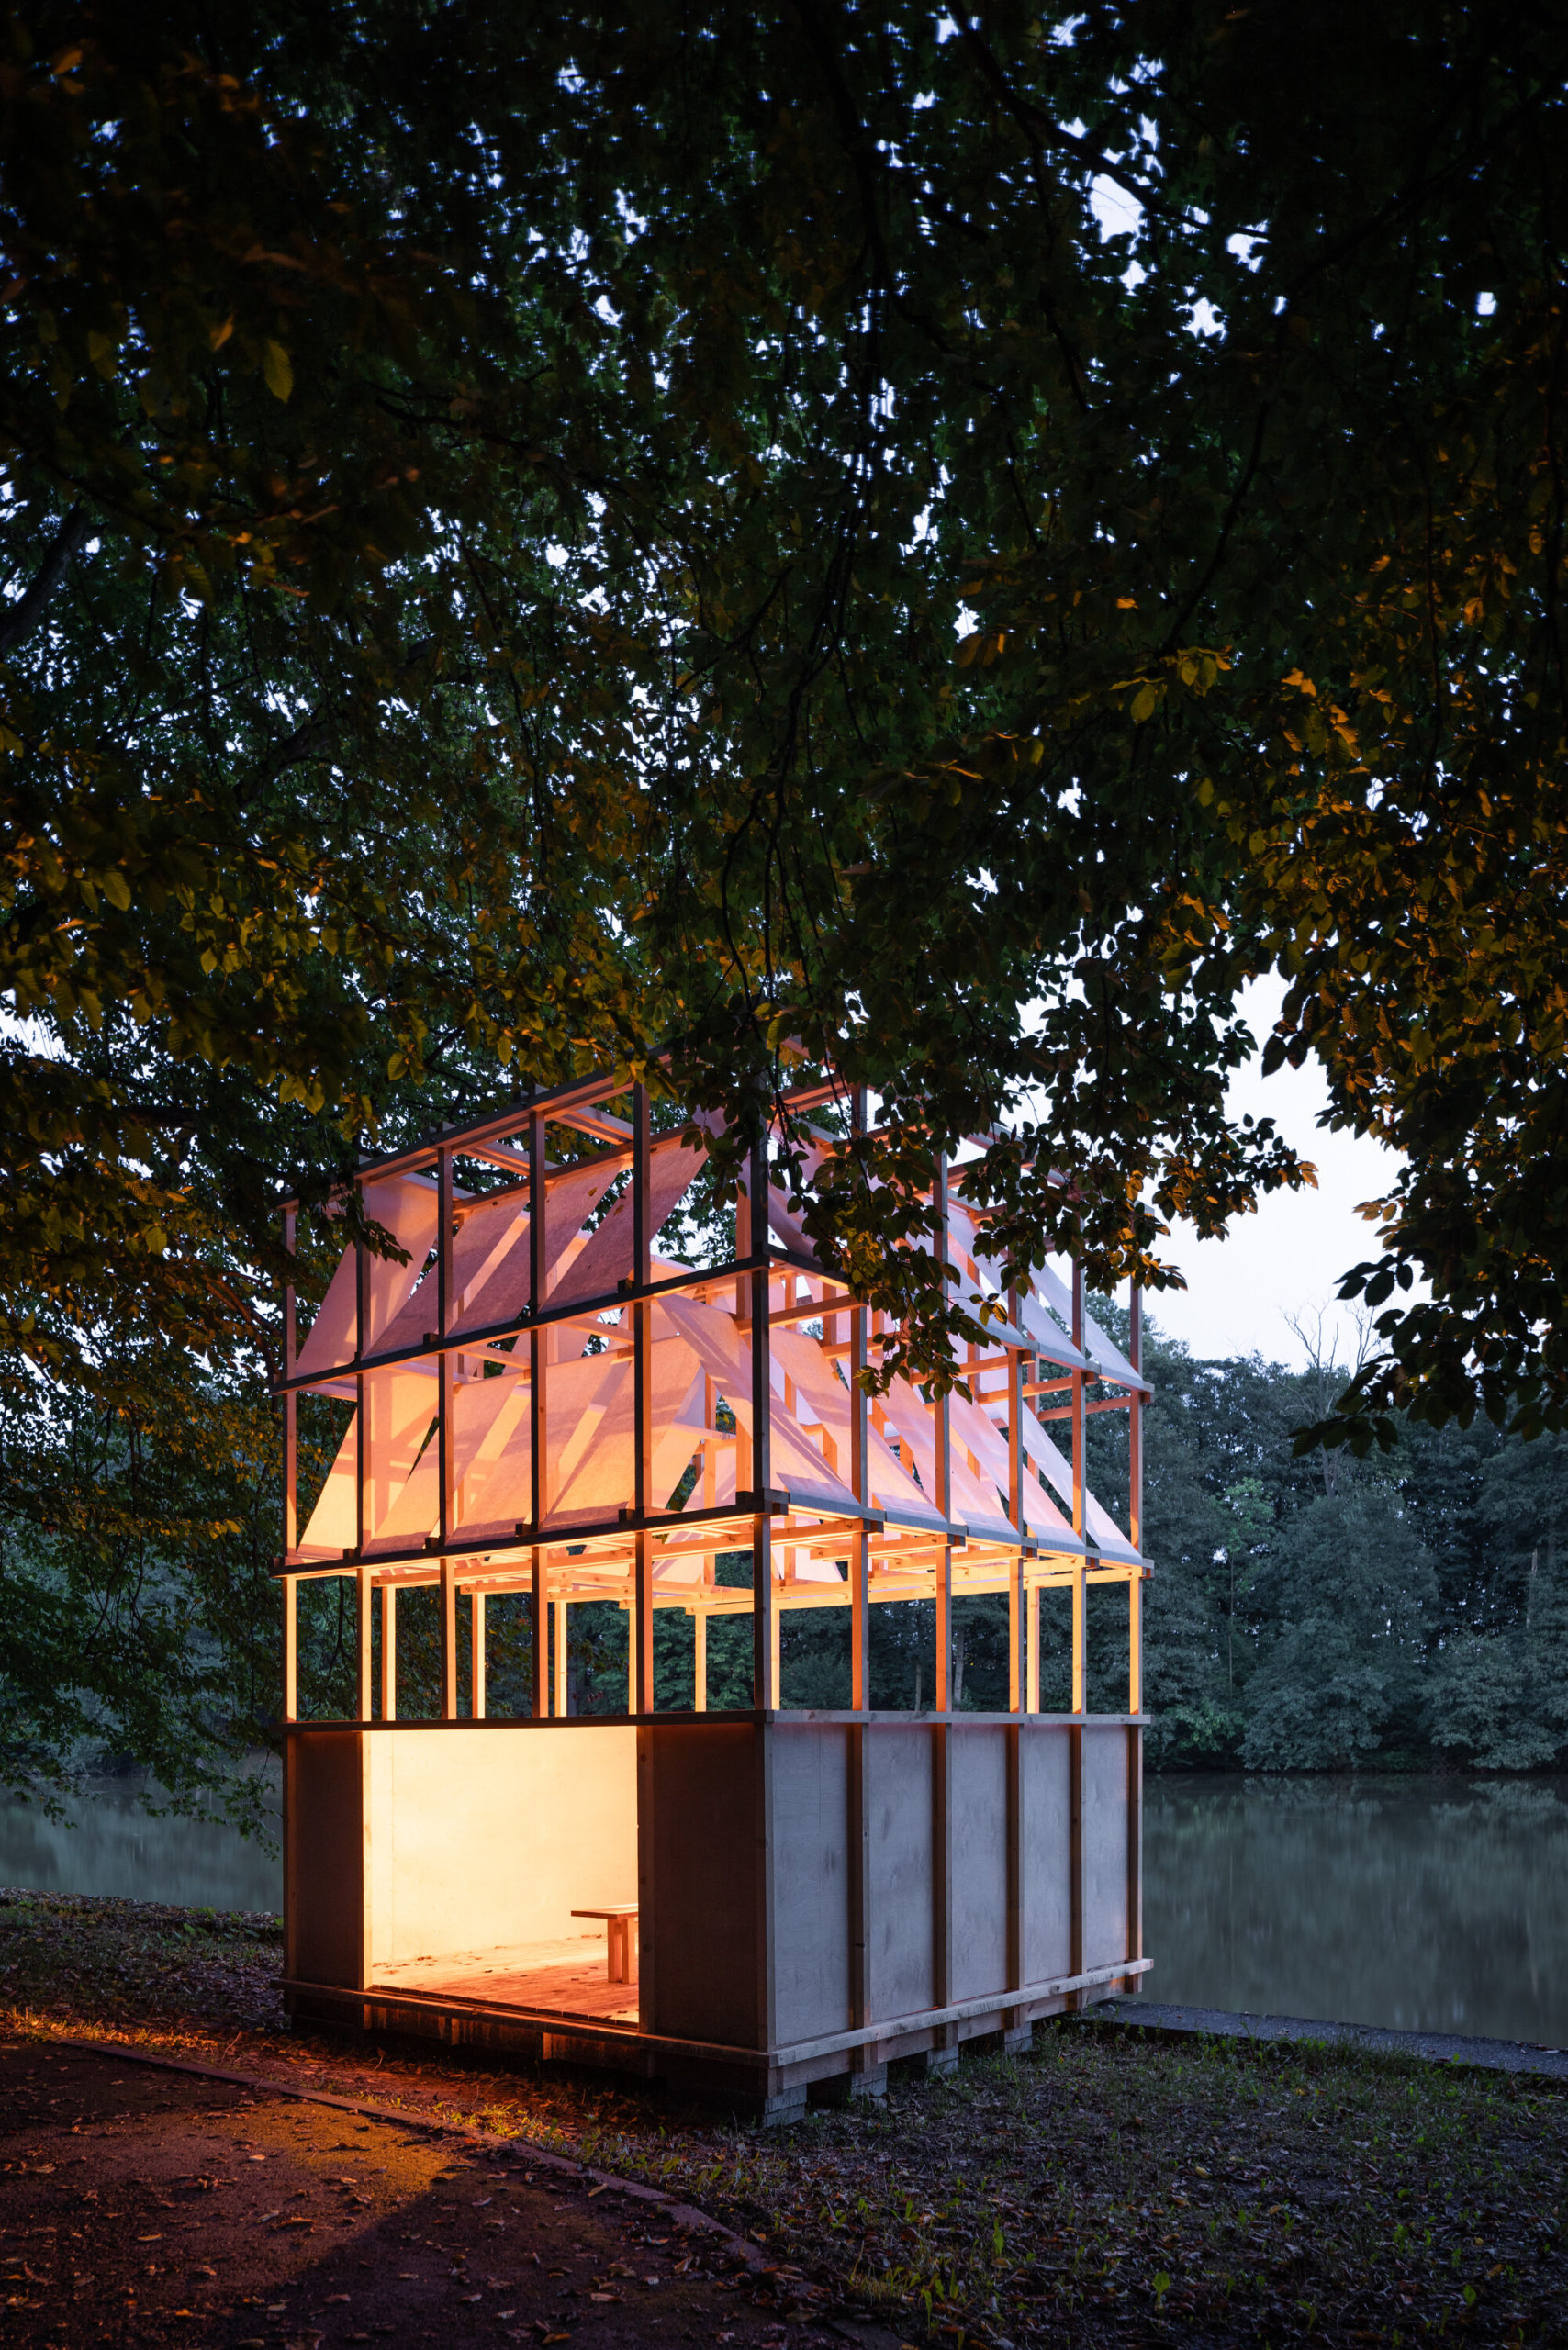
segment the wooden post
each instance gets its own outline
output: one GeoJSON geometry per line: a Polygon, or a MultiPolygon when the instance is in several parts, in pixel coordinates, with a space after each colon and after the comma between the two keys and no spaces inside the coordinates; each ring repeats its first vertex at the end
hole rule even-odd
{"type": "MultiPolygon", "coordinates": [[[[1127,1955],[1139,1959],[1143,1954],[1142,1888],[1142,1736],[1140,1727],[1129,1725],[1127,1735],[1127,1955]]],[[[1129,1396],[1129,1535],[1132,1549],[1141,1558],[1143,1550],[1143,1394],[1135,1389],[1129,1396]]],[[[1128,1582],[1128,1712],[1137,1716],[1143,1711],[1142,1570],[1135,1569],[1128,1582]]],[[[1141,1285],[1134,1279],[1129,1285],[1129,1362],[1141,1377],[1143,1367],[1143,1312],[1141,1285]]],[[[1123,1991],[1133,1994],[1141,1992],[1143,1978],[1138,1975],[1124,1979],[1123,1991]]]]}
{"type": "MultiPolygon", "coordinates": [[[[851,1711],[863,1718],[848,1729],[848,1782],[849,2020],[852,2029],[862,2030],[871,2022],[869,1807],[868,1789],[868,1718],[871,1707],[869,1641],[869,1536],[863,1519],[853,1536],[848,1569],[851,1579],[851,1711]]],[[[857,1501],[869,1505],[868,1402],[861,1380],[868,1368],[868,1306],[854,1301],[848,1314],[849,1357],[850,1482],[857,1501]]],[[[886,2065],[878,2062],[875,2042],[859,2047],[852,2060],[852,2078],[861,2088],[886,2081],[886,2065]]],[[[868,1132],[867,1088],[857,1086],[852,1097],[852,1133],[860,1138],[868,1132]]]]}
{"type": "Polygon", "coordinates": [[[1085,1616],[1087,1585],[1085,1562],[1081,1558],[1074,1561],[1071,1587],[1071,1688],[1070,1709],[1074,1716],[1081,1717],[1085,1714],[1085,1616]]]}
{"type": "MultiPolygon", "coordinates": [[[[1070,1907],[1069,1970],[1074,1976],[1082,1973],[1085,1962],[1085,1903],[1086,1842],[1083,1807],[1083,1729],[1076,1721],[1069,1729],[1069,1826],[1070,1907]]],[[[1085,2005],[1081,1992],[1070,1995],[1070,2008],[1076,2011],[1085,2005]]]]}
{"type": "MultiPolygon", "coordinates": [[[[1072,1526],[1079,1537],[1085,1536],[1085,1380],[1081,1370],[1074,1369],[1070,1375],[1070,1425],[1072,1486],[1072,1526]]],[[[1083,1338],[1083,1280],[1081,1266],[1074,1260],[1071,1282],[1071,1343],[1081,1353],[1083,1338]]]]}
{"type": "Polygon", "coordinates": [[[694,1631],[694,1711],[706,1712],[708,1706],[707,1666],[708,1609],[699,1606],[692,1610],[694,1631]]]}
{"type": "Polygon", "coordinates": [[[486,1718],[486,1593],[476,1587],[471,1592],[471,1717],[476,1721],[486,1718]]]}
{"type": "MultiPolygon", "coordinates": [[[[1087,1546],[1086,1421],[1086,1380],[1081,1369],[1071,1373],[1071,1420],[1073,1530],[1087,1546]]],[[[1071,1713],[1080,1718],[1085,1713],[1085,1629],[1087,1550],[1075,1559],[1071,1589],[1071,1713]]],[[[1082,1351],[1084,1330],[1084,1285],[1081,1267],[1075,1258],[1072,1272],[1071,1297],[1071,1337],[1074,1347],[1082,1351]]]]}
{"type": "MultiPolygon", "coordinates": [[[[1129,1725],[1126,1733],[1127,1841],[1126,1860],[1126,1942],[1129,1959],[1143,1957],[1142,1874],[1142,1735],[1140,1727],[1129,1725]]],[[[1139,1975],[1124,1977],[1122,1987],[1126,1993],[1140,1993],[1144,1978],[1139,1975]]],[[[1129,1588],[1135,1592],[1139,1588],[1136,1582],[1129,1588]]]]}
{"type": "MultiPolygon", "coordinates": [[[[363,1362],[365,1347],[368,1281],[367,1252],[362,1237],[355,1237],[355,1323],[354,1326],[355,1440],[355,1560],[361,1559],[371,1527],[367,1490],[372,1454],[366,1421],[367,1392],[363,1362]]],[[[363,1209],[364,1186],[356,1182],[355,1196],[363,1209]]]]}
{"type": "Polygon", "coordinates": [[[1025,1708],[1031,1715],[1040,1712],[1040,1591],[1038,1587],[1025,1585],[1026,1648],[1026,1686],[1025,1708]]]}
{"type": "Polygon", "coordinates": [[[370,1721],[374,1716],[374,1596],[373,1571],[362,1563],[356,1574],[356,1636],[357,1661],[356,1715],[361,1723],[370,1721]]]}
{"type": "MultiPolygon", "coordinates": [[[[927,1733],[932,1742],[932,1886],[934,2005],[941,2009],[954,1999],[954,1959],[955,1937],[953,1842],[953,1729],[949,1718],[940,1718],[932,1723],[927,1733]]],[[[932,2070],[949,2070],[958,2064],[958,2025],[948,2023],[935,2027],[933,2050],[927,2064],[932,2070]]]]}
{"type": "MultiPolygon", "coordinates": [[[[529,1123],[530,1248],[530,1312],[536,1324],[529,1337],[530,1370],[531,1515],[535,1532],[545,1523],[551,1505],[548,1477],[548,1334],[536,1326],[546,1302],[548,1190],[545,1159],[546,1121],[536,1113],[529,1123]]],[[[530,1553],[532,1653],[531,1711],[535,1718],[547,1718],[550,1708],[548,1594],[545,1551],[536,1543],[530,1553]]]]}
{"type": "Polygon", "coordinates": [[[541,1115],[533,1115],[529,1125],[530,1248],[530,1313],[536,1325],[529,1334],[531,1472],[531,1513],[535,1530],[543,1525],[549,1512],[547,1386],[549,1347],[547,1332],[536,1326],[546,1302],[546,1250],[548,1200],[545,1158],[546,1123],[541,1115]]]}
{"type": "MultiPolygon", "coordinates": [[[[1024,1358],[1020,1349],[1008,1349],[1009,1516],[1019,1542],[1010,1564],[1008,1597],[1008,1708],[1014,1716],[1024,1711],[1026,1701],[1026,1665],[1024,1652],[1027,1598],[1024,1570],[1024,1544],[1026,1533],[1024,1502],[1024,1460],[1022,1418],[1024,1408],[1024,1358]]],[[[1009,1319],[1019,1327],[1020,1292],[1014,1283],[1008,1294],[1009,1319]]]]}
{"type": "Polygon", "coordinates": [[[770,1268],[767,1259],[769,1225],[767,1131],[764,1125],[751,1150],[748,1175],[750,1254],[756,1261],[749,1278],[751,1366],[753,1527],[753,1621],[754,1706],[760,1710],[773,1710],[778,1703],[769,1502],[771,1481],[770,1268]]]}
{"type": "Polygon", "coordinates": [[[569,1702],[568,1654],[569,1634],[568,1604],[564,1596],[554,1602],[554,1611],[555,1623],[554,1656],[554,1664],[555,1690],[554,1710],[556,1718],[563,1718],[567,1715],[569,1702]]]}
{"type": "MultiPolygon", "coordinates": [[[[1085,1965],[1085,1893],[1087,1850],[1083,1779],[1084,1649],[1087,1551],[1075,1558],[1071,1587],[1070,1708],[1074,1720],[1069,1734],[1070,1755],[1070,1970],[1076,1975],[1085,1965]]],[[[1073,1530],[1086,1542],[1085,1416],[1085,1379],[1076,1369],[1071,1379],[1073,1530]]],[[[1074,1347],[1082,1351],[1084,1330],[1083,1276],[1076,1257],[1072,1268],[1070,1334],[1074,1347]]],[[[1071,2009],[1081,2010],[1085,2003],[1082,1993],[1071,1994],[1071,2009]]]]}
{"type": "MultiPolygon", "coordinates": [[[[1028,1840],[1025,1817],[1026,1776],[1024,1743],[1025,1733],[1017,1720],[1005,1730],[1006,1879],[1006,1953],[1007,1985],[1010,1989],[1020,1989],[1025,1983],[1026,1894],[1028,1840]]],[[[1027,2027],[1021,2029],[1016,2009],[1004,2017],[1004,2052],[1016,2044],[1027,2045],[1027,2027]]]]}
{"type": "MultiPolygon", "coordinates": [[[[935,2004],[941,2008],[953,2001],[955,1934],[953,1846],[952,1616],[952,1545],[946,1537],[939,1549],[935,1580],[935,1643],[933,1741],[933,1889],[935,2004]]],[[[936,1504],[944,1522],[951,1521],[951,1413],[949,1393],[945,1390],[935,1402],[936,1504]]],[[[934,1203],[937,1216],[936,1250],[946,1295],[946,1271],[951,1261],[947,1161],[944,1153],[936,1160],[934,1203]]],[[[958,2024],[937,2026],[931,2061],[941,2070],[950,2069],[958,2063],[958,2024]]]]}
{"type": "MultiPolygon", "coordinates": [[[[297,1393],[290,1383],[286,1386],[284,1401],[284,1540],[286,1560],[293,1558],[298,1543],[297,1500],[297,1393]]],[[[297,1292],[291,1273],[285,1282],[283,1297],[283,1371],[286,1382],[292,1382],[297,1371],[297,1292]]],[[[284,1214],[284,1245],[286,1257],[292,1261],[297,1243],[297,1211],[291,1207],[284,1214]]]]}
{"type": "Polygon", "coordinates": [[[441,1561],[440,1599],[441,1625],[442,1718],[449,1721],[458,1719],[457,1561],[452,1555],[443,1555],[441,1561]]]}
{"type": "MultiPolygon", "coordinates": [[[[861,1380],[868,1368],[867,1306],[852,1302],[848,1314],[849,1356],[850,1483],[857,1503],[868,1505],[868,1404],[861,1380]]],[[[865,1715],[870,1707],[868,1589],[869,1543],[864,1520],[854,1536],[848,1567],[851,1579],[851,1711],[865,1715]]],[[[862,1085],[853,1089],[852,1130],[857,1138],[865,1136],[867,1122],[867,1091],[862,1085]]],[[[863,1770],[863,1741],[857,1740],[852,1746],[852,1767],[863,1770]]]]}
{"type": "Polygon", "coordinates": [[[550,1708],[548,1596],[543,1549],[535,1545],[531,1553],[531,1585],[532,1647],[531,1700],[531,1712],[535,1718],[547,1718],[550,1708]]]}
{"type": "MultiPolygon", "coordinates": [[[[1136,1388],[1129,1394],[1129,1537],[1133,1550],[1142,1555],[1143,1478],[1143,1394],[1136,1388]]],[[[1130,1286],[1129,1311],[1129,1358],[1132,1367],[1141,1377],[1143,1358],[1143,1314],[1141,1287],[1135,1281],[1130,1286]]]]}
{"type": "Polygon", "coordinates": [[[282,1580],[283,1613],[283,1697],[282,1715],[285,1722],[293,1723],[297,1718],[297,1576],[286,1573],[282,1580]]]}
{"type": "MultiPolygon", "coordinates": [[[[869,1846],[869,1809],[867,1792],[867,1741],[871,1733],[867,1724],[858,1722],[848,1727],[848,1774],[849,2021],[851,2030],[863,2030],[871,2022],[869,1889],[871,1874],[869,1846]]],[[[874,2043],[863,2044],[851,2058],[852,2074],[885,2080],[886,2066],[877,2062],[874,2043]]]]}
{"type": "Polygon", "coordinates": [[[647,1087],[639,1083],[633,1093],[633,1259],[634,1505],[636,1515],[634,1587],[629,1622],[630,1673],[629,1709],[638,1715],[655,1711],[653,1555],[647,1516],[655,1505],[653,1485],[654,1435],[652,1304],[646,1294],[652,1278],[651,1112],[647,1087]]]}
{"type": "Polygon", "coordinates": [[[1135,1569],[1128,1577],[1128,1712],[1135,1715],[1142,1713],[1142,1570],[1135,1569]]]}
{"type": "Polygon", "coordinates": [[[781,1634],[782,1610],[776,1603],[770,1612],[771,1639],[771,1659],[770,1662],[771,1683],[774,1694],[772,1701],[776,1707],[781,1706],[781,1634]]]}
{"type": "Polygon", "coordinates": [[[455,1363],[445,1344],[456,1310],[454,1291],[453,1244],[453,1161],[450,1150],[439,1153],[437,1259],[438,1333],[442,1347],[438,1360],[438,1427],[439,1538],[442,1550],[453,1536],[456,1513],[454,1504],[455,1464],[454,1397],[455,1363]]]}
{"type": "Polygon", "coordinates": [[[380,1585],[381,1642],[381,1716],[384,1722],[393,1722],[397,1718],[397,1586],[389,1581],[380,1585]]]}
{"type": "MultiPolygon", "coordinates": [[[[938,1716],[948,1713],[951,1704],[952,1631],[952,1548],[946,1538],[940,1547],[935,1576],[935,1647],[934,1707],[938,1716]]],[[[951,1416],[949,1394],[945,1391],[935,1402],[936,1506],[945,1523],[951,1520],[951,1416]]],[[[935,1241],[938,1264],[946,1270],[950,1261],[950,1248],[947,1165],[945,1154],[937,1157],[933,1202],[939,1223],[935,1241]]]]}
{"type": "Polygon", "coordinates": [[[1026,1667],[1024,1651],[1024,1641],[1027,1598],[1024,1570],[1024,1554],[1021,1547],[1012,1554],[1009,1573],[1008,1606],[1008,1707],[1009,1713],[1019,1714],[1026,1708],[1026,1667]]]}

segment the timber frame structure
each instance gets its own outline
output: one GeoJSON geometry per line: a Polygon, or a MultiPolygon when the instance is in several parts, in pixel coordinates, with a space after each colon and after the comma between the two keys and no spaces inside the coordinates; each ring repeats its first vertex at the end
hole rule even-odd
{"type": "MultiPolygon", "coordinates": [[[[667,2077],[780,2118],[815,2094],[877,2093],[894,2056],[943,2066],[976,2034],[1020,2046],[1035,2020],[1141,1977],[1141,1465],[1144,1382],[1137,1290],[1126,1355],[1091,1319],[1076,1268],[1004,1290],[958,1164],[937,1168],[938,1249],[997,1315],[961,1365],[968,1390],[935,1401],[899,1379],[873,1402],[857,1382],[889,1326],[823,1268],[756,1145],[727,1263],[698,1269],[660,1257],[655,1244],[703,1164],[690,1134],[654,1135],[648,1091],[601,1077],[554,1091],[358,1170],[364,1216],[391,1231],[407,1262],[351,1244],[301,1344],[293,1290],[284,1295],[286,1996],[297,2015],[362,2029],[409,2031],[667,2077]],[[346,1577],[356,1596],[356,1718],[297,1719],[298,1584],[346,1577]],[[935,1676],[929,1713],[870,1711],[869,1607],[914,1598],[935,1603],[935,1676]],[[829,1606],[848,1613],[849,1707],[790,1712],[778,1702],[781,1613],[829,1606]],[[575,1718],[567,1713],[567,1609],[609,1598],[629,1615],[627,1711],[575,1718]],[[1008,1598],[1008,1710],[961,1711],[950,1702],[953,1601],[981,1592],[1008,1598]],[[398,1718],[397,1595],[424,1585],[439,1595],[441,1716],[398,1718]],[[487,1717],[486,1603],[522,1593],[534,1626],[529,1714],[487,1717]],[[1126,1709],[1091,1716],[1084,1702],[1087,1589],[1114,1582],[1127,1593],[1126,1709]],[[297,1491],[300,1394],[352,1403],[353,1419],[304,1528],[297,1491]],[[1085,1484],[1086,1417],[1106,1409],[1130,1416],[1130,1511],[1120,1527],[1085,1484]],[[708,1710],[705,1637],[712,1616],[751,1616],[753,1707],[708,1710]],[[696,1708],[659,1710],[653,1674],[655,1611],[692,1617],[696,1708]],[[1040,1713],[1039,1592],[1071,1595],[1071,1709],[1040,1713]],[[587,1917],[609,1918],[610,1974],[591,1964],[587,1917]],[[751,1588],[719,1583],[717,1560],[749,1551],[751,1588]],[[474,1193],[457,1181],[463,1165],[504,1170],[499,1186],[474,1193]],[[566,1164],[546,1156],[552,1133],[593,1146],[566,1164]],[[471,1670],[460,1688],[458,1615],[467,1609],[471,1670]]],[[[808,1119],[844,1090],[828,1082],[787,1096],[791,1123],[823,1154],[840,1146],[808,1119]]]]}

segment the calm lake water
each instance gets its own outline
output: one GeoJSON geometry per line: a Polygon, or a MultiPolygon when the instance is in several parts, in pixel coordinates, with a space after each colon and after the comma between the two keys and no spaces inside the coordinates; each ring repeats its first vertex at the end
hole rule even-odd
{"type": "Polygon", "coordinates": [[[1146,1949],[1157,1963],[1147,1980],[1147,1997],[1230,2009],[1568,2044],[1568,1782],[1557,1777],[1507,1782],[1444,1778],[1277,1779],[1198,1777],[1146,1779],[1146,1949]]]}
{"type": "Polygon", "coordinates": [[[282,1862],[230,1829],[178,1818],[151,1817],[139,1802],[136,1778],[100,1779],[65,1805],[63,1819],[52,1821],[37,1809],[15,1801],[0,1801],[0,1885],[37,1889],[117,1896],[223,1909],[280,1910],[282,1898],[282,1862]]]}
{"type": "MultiPolygon", "coordinates": [[[[1568,1780],[1274,1779],[1194,1776],[1147,1780],[1145,1945],[1157,1963],[1146,1985],[1149,1998],[1220,2008],[1568,2044],[1568,1780]]],[[[0,1885],[130,1896],[196,1906],[274,1910],[281,1905],[280,1863],[229,1830],[145,1815],[132,1782],[102,1782],[73,1803],[63,1824],[15,1803],[0,1806],[0,1885]]]]}

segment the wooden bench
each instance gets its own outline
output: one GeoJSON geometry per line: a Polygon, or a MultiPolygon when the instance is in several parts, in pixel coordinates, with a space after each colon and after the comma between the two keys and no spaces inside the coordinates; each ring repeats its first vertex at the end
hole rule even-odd
{"type": "Polygon", "coordinates": [[[612,1982],[630,1982],[636,1978],[637,1944],[639,1904],[632,1903],[598,1908],[574,1908],[570,1914],[577,1918],[603,1919],[606,1922],[608,1953],[607,1967],[608,1979],[612,1982]]]}

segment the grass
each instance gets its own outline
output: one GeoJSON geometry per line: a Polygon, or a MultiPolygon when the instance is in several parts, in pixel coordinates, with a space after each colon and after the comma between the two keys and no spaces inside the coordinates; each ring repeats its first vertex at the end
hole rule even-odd
{"type": "Polygon", "coordinates": [[[1086,2020],[1043,2026],[1025,2059],[969,2057],[949,2081],[895,2080],[884,2110],[824,2109],[790,2131],[766,2133],[582,2075],[474,2068],[450,2057],[365,2049],[286,2031],[274,1987],[282,1952],[275,1920],[119,1901],[0,1892],[0,2020],[15,2031],[89,2033],[310,2083],[554,2147],[677,2190],[740,2225],[828,2293],[876,2310],[905,2340],[943,2344],[1240,2344],[1562,2341],[1568,2274],[1559,2220],[1568,2199],[1568,2101],[1556,2086],[1334,2048],[1201,2041],[1153,2043],[1086,2020]]]}

